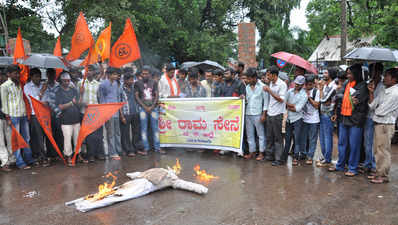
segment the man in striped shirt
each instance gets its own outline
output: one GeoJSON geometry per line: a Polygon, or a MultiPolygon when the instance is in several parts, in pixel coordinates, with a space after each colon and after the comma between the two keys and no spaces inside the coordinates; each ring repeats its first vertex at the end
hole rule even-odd
{"type": "MultiPolygon", "coordinates": [[[[25,104],[23,100],[23,91],[20,84],[20,68],[16,65],[10,65],[7,69],[7,75],[9,79],[1,85],[2,110],[6,117],[9,126],[11,126],[11,122],[15,127],[21,134],[28,144],[30,139],[29,132],[29,125],[28,120],[26,115],[26,111],[25,104]]],[[[32,157],[32,152],[30,148],[23,148],[21,153],[21,148],[14,152],[16,159],[16,164],[18,168],[23,169],[30,169],[29,163],[34,165],[35,161],[32,157]]]]}
{"type": "MultiPolygon", "coordinates": [[[[98,90],[101,83],[94,78],[96,73],[96,69],[93,65],[89,65],[88,68],[86,81],[84,82],[84,86],[82,86],[83,80],[78,82],[78,88],[80,91],[80,98],[82,99],[82,103],[83,107],[81,107],[81,113],[84,114],[87,104],[98,104],[98,90]]],[[[101,127],[89,135],[88,135],[86,139],[87,149],[87,159],[82,159],[86,164],[88,159],[89,162],[95,162],[95,157],[98,159],[104,159],[103,129],[102,125],[101,127]]]]}

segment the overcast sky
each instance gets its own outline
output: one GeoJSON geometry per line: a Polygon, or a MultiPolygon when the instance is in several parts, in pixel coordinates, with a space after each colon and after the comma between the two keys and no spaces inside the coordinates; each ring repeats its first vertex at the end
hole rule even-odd
{"type": "Polygon", "coordinates": [[[308,31],[309,29],[307,22],[307,19],[305,15],[305,11],[308,4],[310,0],[301,0],[301,3],[300,8],[292,10],[290,17],[290,27],[298,26],[300,28],[308,31]]]}

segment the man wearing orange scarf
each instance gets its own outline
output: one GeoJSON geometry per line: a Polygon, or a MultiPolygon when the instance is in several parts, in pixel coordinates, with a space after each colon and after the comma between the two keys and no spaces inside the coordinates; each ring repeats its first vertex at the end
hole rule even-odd
{"type": "Polygon", "coordinates": [[[159,97],[162,98],[179,97],[180,95],[180,89],[177,81],[175,78],[175,73],[176,69],[174,65],[169,63],[166,67],[166,71],[159,81],[159,97]]]}

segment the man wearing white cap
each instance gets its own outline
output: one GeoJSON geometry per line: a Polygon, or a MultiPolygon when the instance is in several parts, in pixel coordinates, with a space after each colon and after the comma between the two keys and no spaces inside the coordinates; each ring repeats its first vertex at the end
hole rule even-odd
{"type": "Polygon", "coordinates": [[[303,122],[303,109],[308,100],[307,94],[303,88],[305,81],[305,77],[299,74],[294,81],[295,87],[290,89],[287,94],[286,99],[286,106],[288,113],[287,123],[286,127],[285,152],[285,156],[288,151],[290,147],[292,138],[294,138],[295,145],[294,150],[294,158],[292,162],[292,166],[297,166],[300,155],[304,154],[303,141],[303,134],[302,130],[303,122]]]}
{"type": "Polygon", "coordinates": [[[63,72],[60,77],[61,81],[61,85],[56,92],[55,102],[61,111],[61,113],[59,117],[64,138],[64,154],[68,159],[68,166],[75,166],[72,162],[72,153],[73,155],[72,146],[72,136],[73,138],[73,142],[75,147],[77,145],[77,141],[80,128],[80,112],[79,107],[80,103],[78,93],[76,89],[70,86],[71,78],[68,72],[63,72]]]}

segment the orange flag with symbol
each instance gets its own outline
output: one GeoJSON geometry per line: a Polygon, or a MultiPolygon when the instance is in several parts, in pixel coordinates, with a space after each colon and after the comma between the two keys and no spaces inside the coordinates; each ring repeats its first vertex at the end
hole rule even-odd
{"type": "Polygon", "coordinates": [[[136,60],[141,58],[140,51],[136,36],[130,19],[128,18],[126,22],[123,34],[119,38],[114,44],[111,51],[109,63],[111,67],[115,67],[119,68],[124,65],[128,63],[136,60]]]}
{"type": "Polygon", "coordinates": [[[66,165],[66,162],[61,152],[54,139],[52,134],[51,121],[51,112],[49,107],[41,102],[42,101],[37,100],[31,96],[29,96],[31,100],[33,108],[35,112],[36,117],[44,132],[47,136],[58,154],[64,162],[66,165]]]}
{"type": "Polygon", "coordinates": [[[80,12],[80,14],[78,18],[77,19],[75,27],[75,31],[72,37],[71,43],[71,47],[70,51],[66,57],[66,59],[70,61],[78,59],[82,53],[88,49],[93,41],[93,38],[86,21],[84,16],[82,12],[80,12]]]}
{"type": "Polygon", "coordinates": [[[16,151],[23,148],[29,148],[29,146],[21,135],[16,129],[12,123],[11,126],[12,130],[11,141],[11,146],[14,153],[16,151]]]}
{"type": "Polygon", "coordinates": [[[76,157],[78,153],[85,138],[99,128],[115,114],[125,103],[108,103],[106,104],[89,104],[86,109],[81,125],[78,138],[76,147],[75,148],[75,152],[73,158],[73,164],[75,163],[76,157]]]}
{"type": "Polygon", "coordinates": [[[108,27],[103,30],[98,38],[94,47],[90,50],[91,54],[91,56],[90,60],[88,59],[89,55],[88,54],[86,58],[85,59],[81,64],[82,65],[89,65],[94,64],[98,62],[98,58],[100,55],[102,61],[109,58],[110,54],[110,50],[111,32],[111,22],[108,27]]]}
{"type": "MultiPolygon", "coordinates": [[[[57,39],[56,45],[55,45],[53,53],[54,56],[62,57],[62,51],[61,44],[60,35],[57,39]]],[[[60,74],[60,73],[64,70],[59,68],[57,69],[56,70],[56,79],[58,79],[58,78],[60,74]]]]}

